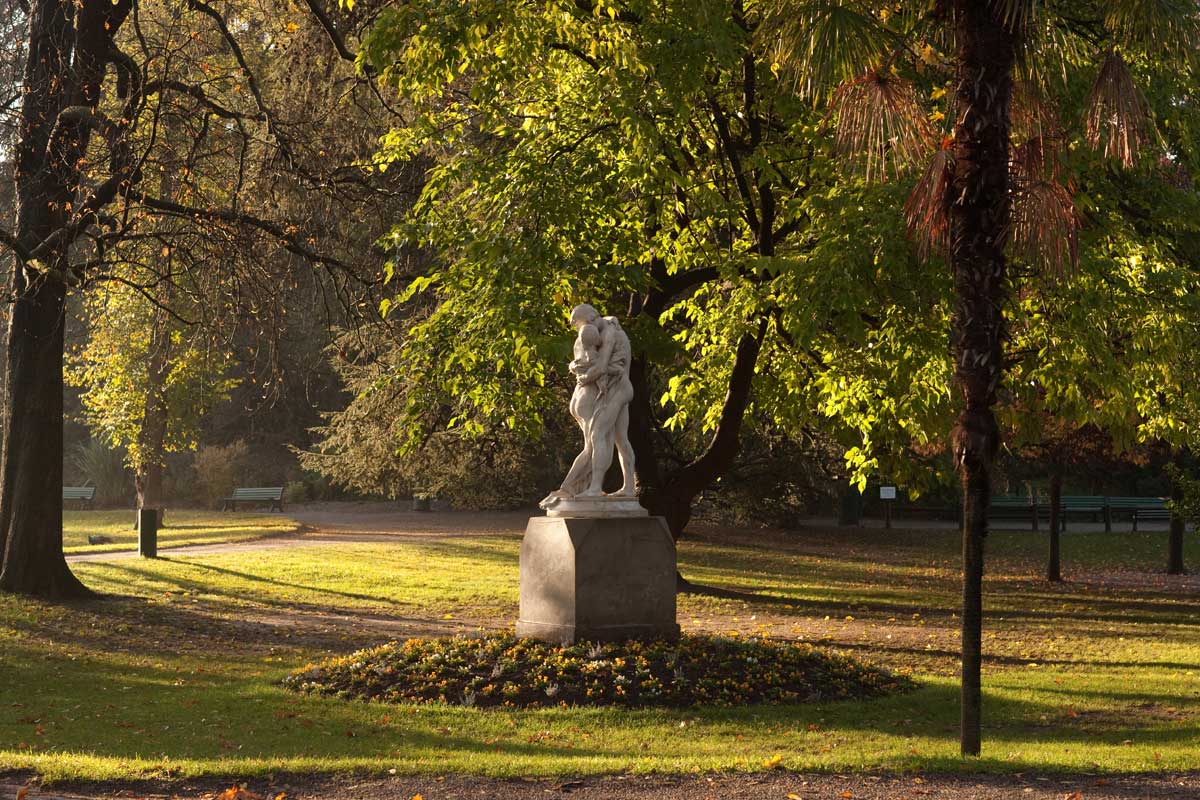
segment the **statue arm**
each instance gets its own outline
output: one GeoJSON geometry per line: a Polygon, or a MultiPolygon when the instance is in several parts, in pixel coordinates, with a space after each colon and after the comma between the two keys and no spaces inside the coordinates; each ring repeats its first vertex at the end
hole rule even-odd
{"type": "Polygon", "coordinates": [[[609,364],[613,349],[613,337],[606,334],[602,336],[602,341],[600,349],[584,374],[580,376],[579,383],[593,383],[609,373],[609,364]]]}

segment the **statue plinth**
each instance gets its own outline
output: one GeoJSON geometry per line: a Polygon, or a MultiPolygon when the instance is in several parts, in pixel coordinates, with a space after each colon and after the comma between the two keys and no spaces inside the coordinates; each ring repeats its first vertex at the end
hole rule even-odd
{"type": "MultiPolygon", "coordinates": [[[[516,634],[565,645],[581,641],[614,641],[635,638],[645,639],[678,638],[680,628],[676,622],[676,550],[668,528],[662,517],[651,517],[638,504],[641,514],[604,515],[570,516],[560,515],[530,518],[520,550],[520,611],[516,634]]],[[[637,505],[636,498],[624,497],[619,500],[637,505]]],[[[595,501],[601,498],[580,498],[575,502],[595,501]]]]}
{"type": "Polygon", "coordinates": [[[547,517],[580,518],[631,517],[646,517],[650,514],[640,503],[636,496],[601,495],[597,496],[572,497],[559,499],[546,507],[547,517]]]}

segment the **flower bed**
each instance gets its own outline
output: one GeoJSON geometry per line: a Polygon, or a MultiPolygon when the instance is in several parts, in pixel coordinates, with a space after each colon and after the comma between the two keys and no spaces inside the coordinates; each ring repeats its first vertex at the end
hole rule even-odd
{"type": "Polygon", "coordinates": [[[296,670],[283,681],[293,691],[391,703],[430,702],[475,706],[535,707],[580,705],[663,706],[774,704],[876,697],[912,687],[911,680],[805,644],[760,639],[744,640],[703,636],[684,636],[677,642],[582,643],[566,648],[505,634],[395,642],[296,670]]]}

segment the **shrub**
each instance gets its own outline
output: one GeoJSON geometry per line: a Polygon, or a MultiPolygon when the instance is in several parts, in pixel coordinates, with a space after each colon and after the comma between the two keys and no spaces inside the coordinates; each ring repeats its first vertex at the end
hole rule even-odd
{"type": "Polygon", "coordinates": [[[122,451],[110,447],[100,439],[94,438],[77,446],[73,455],[74,464],[86,483],[96,487],[96,503],[102,505],[119,505],[129,498],[132,486],[124,461],[124,455],[122,451]]]}
{"type": "Polygon", "coordinates": [[[250,450],[244,441],[239,440],[226,446],[210,445],[199,448],[195,457],[195,468],[197,481],[203,491],[203,497],[209,504],[213,504],[230,495],[234,489],[243,479],[250,450]]]}
{"type": "Polygon", "coordinates": [[[297,504],[307,502],[310,498],[309,488],[304,481],[290,481],[285,485],[284,502],[288,504],[297,504]]]}
{"type": "Polygon", "coordinates": [[[685,636],[676,642],[581,643],[567,648],[505,634],[396,642],[305,667],[286,677],[283,685],[295,691],[386,702],[439,702],[484,706],[531,707],[565,705],[597,705],[686,707],[696,705],[732,706],[761,703],[788,703],[873,697],[913,687],[911,680],[805,644],[763,639],[740,640],[706,636],[685,636]]]}

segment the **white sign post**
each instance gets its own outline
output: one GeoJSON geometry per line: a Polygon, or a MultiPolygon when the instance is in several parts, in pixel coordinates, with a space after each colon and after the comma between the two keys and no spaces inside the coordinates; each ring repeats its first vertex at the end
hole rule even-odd
{"type": "Polygon", "coordinates": [[[880,486],[880,498],[883,502],[884,508],[884,529],[891,529],[892,525],[892,507],[893,503],[896,498],[896,486],[880,486]]]}

